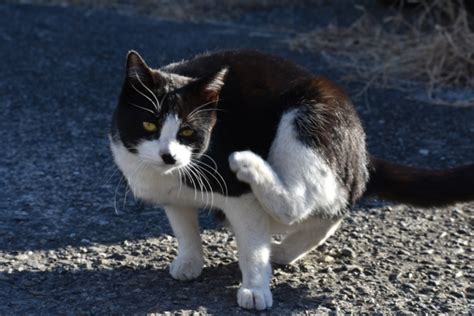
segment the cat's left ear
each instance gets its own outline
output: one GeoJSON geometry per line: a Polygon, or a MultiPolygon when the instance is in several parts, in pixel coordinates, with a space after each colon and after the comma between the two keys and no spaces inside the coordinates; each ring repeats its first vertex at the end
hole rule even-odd
{"type": "Polygon", "coordinates": [[[200,78],[195,81],[191,83],[193,89],[195,93],[198,93],[203,102],[208,102],[210,103],[218,101],[221,90],[225,83],[225,80],[229,71],[228,68],[224,68],[216,72],[204,77],[200,78]]]}
{"type": "Polygon", "coordinates": [[[148,66],[138,52],[131,50],[127,55],[127,59],[126,72],[128,80],[134,81],[137,80],[142,82],[149,83],[153,82],[153,76],[151,68],[148,66]]]}

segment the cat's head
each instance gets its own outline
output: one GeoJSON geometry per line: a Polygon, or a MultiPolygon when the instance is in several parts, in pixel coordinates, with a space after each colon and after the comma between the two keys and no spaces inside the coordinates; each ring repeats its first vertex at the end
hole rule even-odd
{"type": "Polygon", "coordinates": [[[112,136],[112,141],[121,143],[128,151],[143,163],[150,165],[164,173],[168,173],[175,169],[188,165],[191,161],[204,153],[208,148],[212,130],[216,121],[216,114],[220,91],[223,86],[227,72],[226,68],[200,78],[191,78],[149,68],[137,52],[131,51],[127,57],[126,76],[114,118],[112,136]]]}

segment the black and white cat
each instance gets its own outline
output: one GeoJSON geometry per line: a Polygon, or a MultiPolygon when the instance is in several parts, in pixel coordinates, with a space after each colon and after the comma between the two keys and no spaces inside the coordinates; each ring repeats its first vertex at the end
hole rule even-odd
{"type": "Polygon", "coordinates": [[[286,60],[254,51],[232,51],[200,55],[191,60],[172,64],[159,69],[150,69],[138,54],[132,51],[128,54],[126,77],[113,121],[111,148],[116,163],[126,178],[131,189],[138,198],[162,206],[165,210],[178,241],[178,255],[170,266],[170,274],[176,279],[187,280],[199,277],[203,267],[203,255],[196,211],[203,207],[222,210],[231,225],[237,241],[242,281],[238,294],[238,303],[242,308],[263,310],[272,306],[272,296],[269,286],[271,275],[270,260],[284,265],[293,262],[324,242],[338,228],[345,213],[366,190],[381,197],[425,206],[446,204],[474,199],[474,165],[434,172],[396,165],[370,157],[366,149],[365,136],[361,123],[349,99],[339,87],[324,78],[318,77],[286,60]],[[281,242],[272,241],[273,234],[285,235],[281,242]]]}

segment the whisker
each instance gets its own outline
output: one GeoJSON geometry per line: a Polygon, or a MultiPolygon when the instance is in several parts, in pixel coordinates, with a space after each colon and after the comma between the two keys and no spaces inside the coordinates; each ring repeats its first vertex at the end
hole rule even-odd
{"type": "Polygon", "coordinates": [[[180,169],[178,167],[177,172],[178,170],[179,186],[178,196],[179,198],[181,193],[182,187],[182,174],[180,169]]]}
{"type": "Polygon", "coordinates": [[[210,156],[204,153],[200,155],[208,159],[213,163],[214,167],[214,168],[217,172],[218,167],[217,169],[217,164],[214,159],[210,156]]]}
{"type": "Polygon", "coordinates": [[[139,82],[154,98],[156,102],[156,106],[155,107],[158,112],[159,110],[160,104],[157,97],[153,91],[144,84],[138,75],[138,74],[139,73],[135,72],[136,77],[139,82]]]}
{"type": "Polygon", "coordinates": [[[120,186],[125,178],[125,177],[123,174],[119,181],[115,189],[114,198],[113,205],[114,203],[114,210],[116,215],[119,215],[117,205],[117,194],[120,187],[120,186]]]}
{"type": "MultiPolygon", "coordinates": [[[[119,182],[116,187],[114,195],[114,208],[116,215],[118,215],[117,198],[118,191],[124,179],[126,179],[126,178],[122,173],[122,176],[119,181],[119,182]]],[[[133,170],[132,175],[132,177],[136,175],[136,173],[138,173],[140,168],[142,168],[145,164],[142,162],[140,162],[137,167],[133,170]]],[[[127,182],[127,187],[125,193],[125,199],[130,187],[129,188],[128,179],[127,182]]],[[[123,209],[125,208],[125,202],[124,200],[123,209]]],[[[133,194],[136,195],[136,194],[133,190],[133,188],[132,187],[133,194]]]]}
{"type": "Polygon", "coordinates": [[[149,97],[142,92],[138,90],[132,82],[130,82],[131,85],[134,90],[138,93],[144,97],[151,103],[152,103],[153,107],[158,110],[157,106],[150,97],[149,97]]]}
{"type": "MultiPolygon", "coordinates": [[[[208,192],[206,187],[207,195],[208,197],[209,193],[211,198],[211,203],[210,208],[211,210],[214,206],[214,197],[212,187],[209,180],[206,176],[202,171],[204,171],[198,165],[191,162],[191,163],[194,167],[196,171],[197,172],[199,173],[208,186],[209,187],[209,191],[208,192]]],[[[208,206],[207,199],[206,201],[206,207],[208,206]]]]}
{"type": "Polygon", "coordinates": [[[151,110],[140,106],[133,103],[128,103],[131,105],[140,109],[144,110],[153,114],[153,115],[157,115],[155,114],[157,113],[151,110]]]}
{"type": "Polygon", "coordinates": [[[197,190],[193,177],[192,179],[192,175],[190,175],[189,171],[188,166],[185,166],[185,168],[183,170],[185,173],[187,177],[188,177],[192,184],[194,189],[194,200],[196,200],[197,196],[197,190]]]}
{"type": "Polygon", "coordinates": [[[168,96],[170,94],[168,92],[164,93],[164,94],[159,104],[161,105],[165,103],[164,102],[168,96]]]}
{"type": "Polygon", "coordinates": [[[215,100],[212,100],[207,102],[203,104],[202,104],[196,108],[191,111],[188,115],[189,116],[190,116],[197,111],[207,105],[211,104],[215,102],[215,100]]]}
{"type": "Polygon", "coordinates": [[[108,179],[106,179],[104,184],[108,184],[117,173],[120,172],[120,169],[116,167],[115,168],[115,169],[109,177],[106,178],[108,179]]]}
{"type": "Polygon", "coordinates": [[[190,173],[192,173],[196,178],[197,183],[199,184],[199,188],[201,195],[201,202],[204,202],[204,198],[203,185],[201,178],[199,176],[196,172],[192,165],[193,164],[188,164],[190,173]]]}
{"type": "Polygon", "coordinates": [[[199,117],[198,115],[204,112],[216,111],[220,111],[225,112],[224,110],[216,109],[203,109],[196,112],[192,115],[191,116],[187,116],[185,119],[186,122],[191,122],[199,117]]]}
{"type": "Polygon", "coordinates": [[[225,110],[220,109],[202,109],[203,107],[212,103],[217,102],[214,100],[207,102],[199,106],[193,110],[186,116],[184,120],[188,120],[194,117],[197,113],[198,112],[204,111],[204,110],[208,111],[210,110],[223,111],[225,110]]]}
{"type": "Polygon", "coordinates": [[[221,174],[217,171],[217,167],[216,169],[214,169],[209,165],[203,162],[198,160],[194,160],[194,162],[200,164],[201,169],[214,178],[220,187],[220,188],[222,192],[226,197],[227,199],[228,193],[228,189],[225,181],[221,174]],[[214,173],[204,168],[205,167],[206,167],[213,171],[214,173]],[[219,178],[215,177],[217,175],[219,178]]]}

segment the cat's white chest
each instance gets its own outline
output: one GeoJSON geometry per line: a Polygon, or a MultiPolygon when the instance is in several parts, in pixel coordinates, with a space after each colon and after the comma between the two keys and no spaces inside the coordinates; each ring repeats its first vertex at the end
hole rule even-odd
{"type": "Polygon", "coordinates": [[[173,175],[167,176],[159,175],[156,173],[147,169],[145,169],[140,172],[131,173],[127,172],[124,172],[130,188],[136,197],[155,204],[164,205],[169,204],[176,201],[180,188],[179,179],[173,175]]]}

